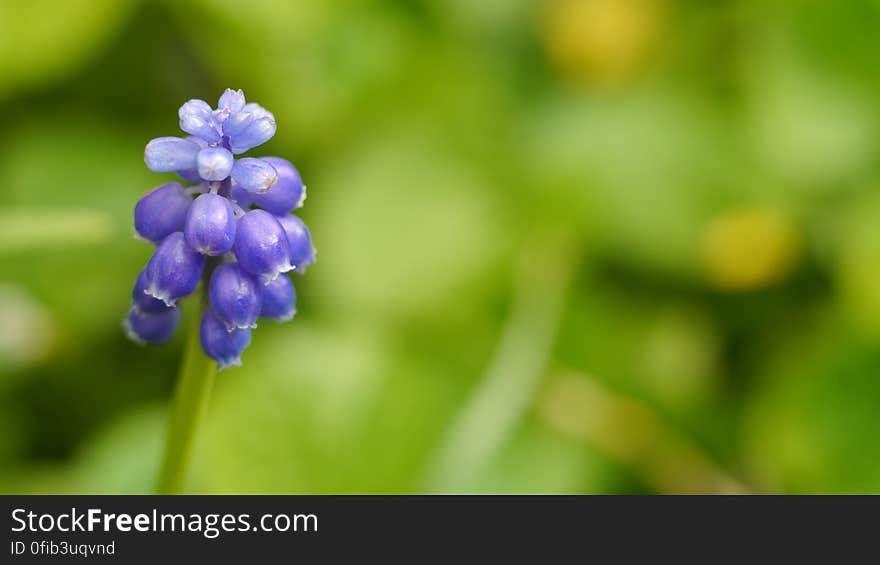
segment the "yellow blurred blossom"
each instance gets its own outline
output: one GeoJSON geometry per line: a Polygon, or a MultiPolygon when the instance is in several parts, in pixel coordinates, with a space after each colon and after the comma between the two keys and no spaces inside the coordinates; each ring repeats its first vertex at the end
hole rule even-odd
{"type": "Polygon", "coordinates": [[[726,212],[713,220],[704,231],[701,246],[703,268],[711,284],[717,288],[728,291],[750,290],[771,285],[785,278],[799,259],[801,248],[800,236],[785,217],[769,210],[757,208],[746,208],[726,212]]]}
{"type": "Polygon", "coordinates": [[[544,9],[543,32],[545,47],[551,62],[561,75],[575,82],[604,86],[615,85],[625,82],[641,69],[656,50],[661,33],[665,26],[666,4],[665,0],[550,0],[544,9]]]}

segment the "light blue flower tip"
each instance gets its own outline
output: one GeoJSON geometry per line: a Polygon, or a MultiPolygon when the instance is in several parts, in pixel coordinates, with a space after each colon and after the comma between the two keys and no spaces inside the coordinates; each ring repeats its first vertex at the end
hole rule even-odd
{"type": "Polygon", "coordinates": [[[232,114],[241,112],[245,105],[245,96],[241,89],[238,90],[226,89],[219,99],[218,104],[218,109],[228,110],[232,114]]]}
{"type": "Polygon", "coordinates": [[[232,177],[236,183],[244,189],[251,192],[267,192],[278,179],[278,174],[274,166],[268,162],[262,159],[252,158],[245,158],[235,161],[232,171],[232,177]]]}
{"type": "Polygon", "coordinates": [[[162,137],[151,140],[145,147],[144,159],[148,168],[155,172],[175,172],[181,170],[195,169],[198,155],[200,148],[196,143],[177,137],[162,137]]]}
{"type": "Polygon", "coordinates": [[[209,181],[222,181],[229,177],[234,164],[234,157],[230,151],[222,147],[209,147],[200,150],[197,156],[197,164],[199,176],[204,180],[209,181]]]}

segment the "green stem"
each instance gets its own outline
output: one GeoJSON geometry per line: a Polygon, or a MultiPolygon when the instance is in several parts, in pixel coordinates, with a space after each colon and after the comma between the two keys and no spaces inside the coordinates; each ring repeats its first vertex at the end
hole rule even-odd
{"type": "Polygon", "coordinates": [[[199,336],[199,324],[206,305],[206,298],[198,295],[194,301],[198,306],[191,322],[190,332],[182,361],[168,423],[166,442],[156,489],[158,494],[176,494],[181,492],[185,484],[193,446],[198,427],[206,411],[216,371],[216,364],[201,351],[199,336]]]}

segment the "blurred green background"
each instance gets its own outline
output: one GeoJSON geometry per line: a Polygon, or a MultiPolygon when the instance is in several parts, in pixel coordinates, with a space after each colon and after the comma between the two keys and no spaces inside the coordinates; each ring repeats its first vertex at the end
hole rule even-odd
{"type": "Polygon", "coordinates": [[[261,324],[241,367],[220,373],[195,455],[189,490],[201,493],[449,493],[880,492],[880,72],[880,1],[642,0],[187,0],[160,2],[121,0],[0,1],[0,492],[149,492],[153,483],[183,335],[163,347],[139,348],[126,341],[120,328],[135,277],[152,250],[132,237],[132,208],[141,194],[172,177],[147,172],[141,154],[149,138],[178,134],[176,108],[189,97],[215,101],[225,87],[239,88],[278,117],[278,135],[257,154],[277,154],[297,164],[310,190],[302,216],[311,227],[320,256],[305,277],[296,277],[300,312],[290,325],[261,324]]]}

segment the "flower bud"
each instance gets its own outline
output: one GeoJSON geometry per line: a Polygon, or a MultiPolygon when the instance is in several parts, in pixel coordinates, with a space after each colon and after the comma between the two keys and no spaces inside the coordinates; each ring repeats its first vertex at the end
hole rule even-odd
{"type": "Polygon", "coordinates": [[[280,273],[287,272],[293,268],[289,256],[289,245],[286,233],[280,223],[274,216],[263,210],[251,210],[239,219],[234,249],[237,258],[242,268],[249,272],[262,278],[264,283],[268,283],[278,277],[280,273]]]}
{"type": "Polygon", "coordinates": [[[241,134],[252,124],[255,119],[254,115],[247,112],[239,112],[228,117],[223,123],[223,131],[225,135],[232,139],[241,134]]]}
{"type": "Polygon", "coordinates": [[[203,271],[205,260],[205,256],[190,248],[186,243],[182,232],[174,232],[164,239],[158,247],[148,263],[145,272],[146,294],[163,301],[169,306],[173,306],[177,300],[190,294],[196,289],[203,271]]]}
{"type": "Polygon", "coordinates": [[[262,303],[262,286],[254,276],[243,270],[237,263],[227,263],[217,267],[211,276],[209,288],[209,297],[211,306],[216,316],[225,326],[227,331],[231,332],[237,329],[250,329],[256,327],[256,321],[260,314],[262,303]]]}
{"type": "Polygon", "coordinates": [[[187,244],[192,250],[205,255],[217,256],[225,254],[231,250],[236,236],[236,222],[233,210],[229,200],[216,194],[206,193],[197,197],[192,203],[185,220],[184,233],[187,244]]]}
{"type": "Polygon", "coordinates": [[[292,214],[288,214],[277,218],[279,222],[282,226],[287,236],[290,253],[290,262],[295,266],[296,272],[300,274],[304,273],[307,267],[315,262],[316,256],[316,250],[313,245],[311,236],[307,227],[300,218],[292,214]]]}
{"type": "Polygon", "coordinates": [[[254,158],[244,158],[235,161],[232,171],[233,180],[244,189],[253,192],[267,191],[278,179],[278,173],[272,165],[262,159],[254,158]]]}
{"type": "Polygon", "coordinates": [[[192,199],[184,194],[184,188],[180,183],[172,182],[160,186],[150,192],[139,200],[135,207],[134,214],[134,225],[137,234],[144,239],[157,243],[174,231],[178,231],[182,228],[189,208],[192,203],[192,199]]]}
{"type": "Polygon", "coordinates": [[[291,280],[288,276],[280,276],[263,287],[261,317],[282,321],[290,320],[296,314],[296,295],[294,286],[291,280]]]}
{"type": "Polygon", "coordinates": [[[161,137],[151,140],[146,146],[144,159],[148,168],[155,172],[174,172],[184,170],[197,169],[197,156],[200,149],[199,145],[191,141],[175,137],[161,137]]]}
{"type": "Polygon", "coordinates": [[[234,157],[227,149],[220,147],[208,147],[199,151],[197,158],[198,173],[201,178],[207,181],[221,181],[226,179],[232,170],[234,161],[234,157]]]}
{"type": "MultiPolygon", "coordinates": [[[[191,184],[199,184],[203,182],[203,179],[201,178],[196,163],[196,168],[192,169],[175,171],[182,179],[191,184]]],[[[194,143],[202,149],[209,147],[209,145],[204,139],[192,135],[185,138],[186,140],[194,143]]]]}
{"type": "Polygon", "coordinates": [[[173,335],[179,323],[180,317],[180,308],[167,308],[164,312],[152,313],[144,313],[133,307],[123,323],[127,336],[138,344],[159,344],[168,341],[173,335]]]}
{"type": "Polygon", "coordinates": [[[260,160],[270,163],[277,173],[278,179],[266,192],[254,192],[251,197],[254,203],[273,214],[278,215],[285,215],[293,209],[301,207],[305,198],[305,190],[299,173],[289,161],[276,157],[264,157],[260,160]]]}
{"type": "Polygon", "coordinates": [[[267,118],[274,122],[275,120],[274,114],[273,114],[266,109],[260,105],[256,103],[248,103],[243,107],[242,111],[250,114],[256,119],[267,118]]]}
{"type": "Polygon", "coordinates": [[[182,105],[179,110],[180,128],[184,131],[192,135],[200,138],[209,143],[216,143],[220,141],[220,134],[214,126],[212,115],[212,110],[209,104],[203,100],[193,99],[182,105]]]}
{"type": "Polygon", "coordinates": [[[241,364],[240,356],[250,343],[251,333],[250,329],[227,331],[225,325],[220,321],[212,310],[208,309],[203,315],[200,326],[200,340],[202,347],[206,354],[217,362],[219,369],[241,364]]]}
{"type": "Polygon", "coordinates": [[[143,314],[147,314],[164,312],[170,308],[166,303],[160,300],[146,294],[145,291],[147,287],[146,280],[146,272],[144,268],[139,274],[136,280],[132,293],[132,305],[134,309],[143,314]]]}
{"type": "Polygon", "coordinates": [[[232,114],[241,112],[245,105],[245,97],[242,90],[238,90],[226,89],[219,99],[217,107],[220,109],[228,110],[232,114]]]}
{"type": "Polygon", "coordinates": [[[229,137],[230,147],[233,153],[239,154],[264,143],[273,137],[276,131],[276,124],[273,118],[267,116],[259,118],[254,117],[250,124],[239,133],[229,137]]]}

